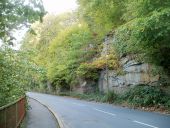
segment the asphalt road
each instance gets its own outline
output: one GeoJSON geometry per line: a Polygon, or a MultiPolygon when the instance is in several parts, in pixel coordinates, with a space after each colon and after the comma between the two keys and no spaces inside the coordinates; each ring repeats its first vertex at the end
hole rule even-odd
{"type": "Polygon", "coordinates": [[[164,115],[156,113],[149,112],[145,112],[137,110],[129,109],[111,105],[107,104],[97,103],[84,101],[71,98],[49,95],[45,94],[28,92],[27,95],[39,101],[49,107],[59,119],[59,122],[61,126],[61,128],[170,128],[170,115],[164,115]]]}

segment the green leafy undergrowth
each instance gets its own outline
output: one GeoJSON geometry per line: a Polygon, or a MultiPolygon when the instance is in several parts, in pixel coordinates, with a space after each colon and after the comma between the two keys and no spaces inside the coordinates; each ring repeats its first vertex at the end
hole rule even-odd
{"type": "Polygon", "coordinates": [[[123,105],[126,103],[127,106],[132,107],[155,107],[157,108],[162,107],[169,110],[170,108],[170,101],[169,96],[164,93],[161,89],[160,87],[151,86],[147,85],[137,85],[137,86],[130,89],[126,92],[123,94],[117,94],[113,91],[111,91],[105,94],[99,93],[100,92],[95,93],[81,94],[75,93],[71,93],[70,96],[75,97],[81,99],[83,99],[93,101],[101,102],[112,103],[116,104],[123,105]]]}
{"type": "Polygon", "coordinates": [[[133,88],[132,88],[124,94],[118,98],[120,99],[118,100],[127,101],[127,103],[133,106],[145,107],[148,106],[161,106],[170,107],[170,101],[168,97],[159,87],[143,85],[138,85],[140,86],[137,86],[133,88]]]}

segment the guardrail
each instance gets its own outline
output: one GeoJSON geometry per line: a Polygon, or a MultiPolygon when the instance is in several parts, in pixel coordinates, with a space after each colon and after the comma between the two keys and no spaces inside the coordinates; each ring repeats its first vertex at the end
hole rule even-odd
{"type": "Polygon", "coordinates": [[[26,106],[26,97],[23,97],[18,100],[14,102],[9,104],[2,107],[0,107],[0,128],[15,128],[19,127],[19,126],[25,115],[26,108],[25,104],[26,106]]]}

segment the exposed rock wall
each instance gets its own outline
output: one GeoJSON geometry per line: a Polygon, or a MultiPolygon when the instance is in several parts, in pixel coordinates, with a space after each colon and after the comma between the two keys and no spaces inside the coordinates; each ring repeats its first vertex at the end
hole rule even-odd
{"type": "Polygon", "coordinates": [[[96,83],[93,81],[89,80],[85,80],[81,78],[78,78],[79,80],[78,79],[79,83],[76,87],[75,85],[72,90],[75,92],[80,93],[92,93],[96,91],[96,83]]]}
{"type": "MultiPolygon", "coordinates": [[[[100,77],[98,82],[99,90],[102,92],[107,92],[109,88],[109,90],[113,90],[118,93],[121,93],[128,89],[128,88],[132,86],[132,87],[139,84],[151,84],[156,83],[159,79],[159,75],[154,76],[151,74],[152,66],[146,63],[136,62],[133,56],[134,55],[128,55],[121,58],[119,63],[120,63],[121,70],[120,68],[119,71],[113,70],[108,70],[108,72],[105,68],[102,72],[101,70],[100,77]]],[[[114,37],[106,37],[106,38],[103,44],[103,49],[101,53],[101,56],[106,56],[108,52],[109,52],[111,47],[113,47],[112,44],[114,41],[114,37]]]]}
{"type": "MultiPolygon", "coordinates": [[[[80,93],[93,92],[96,90],[96,86],[94,85],[98,85],[99,91],[102,92],[106,92],[109,90],[113,90],[117,93],[122,93],[131,87],[133,87],[140,84],[147,84],[154,85],[158,84],[159,81],[160,83],[160,78],[163,76],[157,75],[153,75],[152,72],[153,66],[147,63],[139,62],[136,61],[135,58],[136,55],[126,55],[119,60],[120,68],[121,69],[115,70],[108,70],[104,69],[100,72],[100,76],[97,84],[94,81],[79,79],[79,85],[74,88],[73,90],[80,93]]],[[[114,37],[109,37],[107,36],[104,41],[103,44],[103,48],[101,52],[100,56],[104,58],[109,54],[110,54],[113,47],[114,37]]],[[[170,82],[169,78],[167,76],[166,80],[170,82]]]]}
{"type": "Polygon", "coordinates": [[[102,92],[107,92],[109,86],[109,90],[113,90],[117,92],[118,93],[124,92],[126,90],[130,87],[135,85],[142,84],[151,84],[156,83],[159,79],[159,75],[155,76],[154,76],[150,73],[151,67],[149,64],[136,62],[133,60],[129,60],[128,57],[125,57],[121,59],[122,69],[121,73],[114,70],[109,70],[108,72],[108,79],[107,77],[107,75],[106,70],[103,70],[100,75],[99,84],[99,90],[102,92]],[[108,80],[108,82],[107,83],[107,78],[108,80]]]}

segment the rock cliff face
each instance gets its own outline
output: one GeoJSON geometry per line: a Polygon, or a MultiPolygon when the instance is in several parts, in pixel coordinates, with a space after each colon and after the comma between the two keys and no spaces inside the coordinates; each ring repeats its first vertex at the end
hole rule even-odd
{"type": "Polygon", "coordinates": [[[118,72],[114,70],[108,70],[108,76],[106,70],[103,70],[100,75],[99,82],[99,90],[102,92],[107,92],[108,88],[110,90],[114,90],[115,92],[120,93],[124,92],[128,88],[135,85],[142,84],[151,84],[155,83],[159,80],[159,76],[152,76],[151,72],[150,74],[151,67],[149,64],[145,63],[136,62],[135,60],[130,60],[130,57],[128,56],[121,58],[120,62],[122,69],[121,73],[118,72]]]}
{"type": "MultiPolygon", "coordinates": [[[[79,86],[74,89],[76,91],[80,93],[90,92],[94,92],[96,88],[95,87],[97,84],[100,92],[106,92],[109,90],[113,90],[117,93],[122,93],[128,89],[137,85],[142,84],[156,85],[160,80],[160,78],[163,76],[157,75],[152,75],[152,70],[153,66],[147,63],[139,62],[135,61],[135,55],[127,55],[125,56],[120,58],[119,63],[120,65],[120,69],[116,70],[107,70],[106,68],[101,71],[100,74],[99,78],[98,83],[96,83],[93,81],[88,81],[80,79],[79,82],[79,86]]],[[[103,48],[101,52],[100,56],[104,58],[108,55],[113,47],[114,39],[114,37],[106,37],[103,43],[103,48]]],[[[167,80],[169,79],[167,78],[166,78],[167,80]]],[[[169,82],[170,84],[170,79],[169,82]]]]}
{"type": "MultiPolygon", "coordinates": [[[[128,89],[128,88],[133,87],[136,85],[143,84],[155,84],[159,81],[160,77],[159,75],[153,76],[151,72],[152,68],[151,64],[140,62],[135,61],[134,56],[136,55],[127,55],[123,57],[119,60],[119,63],[121,68],[120,70],[122,71],[113,70],[109,70],[103,69],[105,70],[101,71],[100,76],[98,83],[99,90],[102,92],[106,92],[109,90],[113,90],[117,93],[122,93],[128,89]]],[[[111,47],[113,47],[112,43],[114,43],[114,37],[107,37],[104,43],[103,44],[103,49],[101,53],[101,56],[106,56],[106,55],[111,47]]]]}
{"type": "Polygon", "coordinates": [[[75,92],[82,93],[93,93],[96,89],[96,83],[93,81],[87,80],[89,81],[79,78],[79,85],[75,87],[74,86],[72,90],[75,92]]]}

